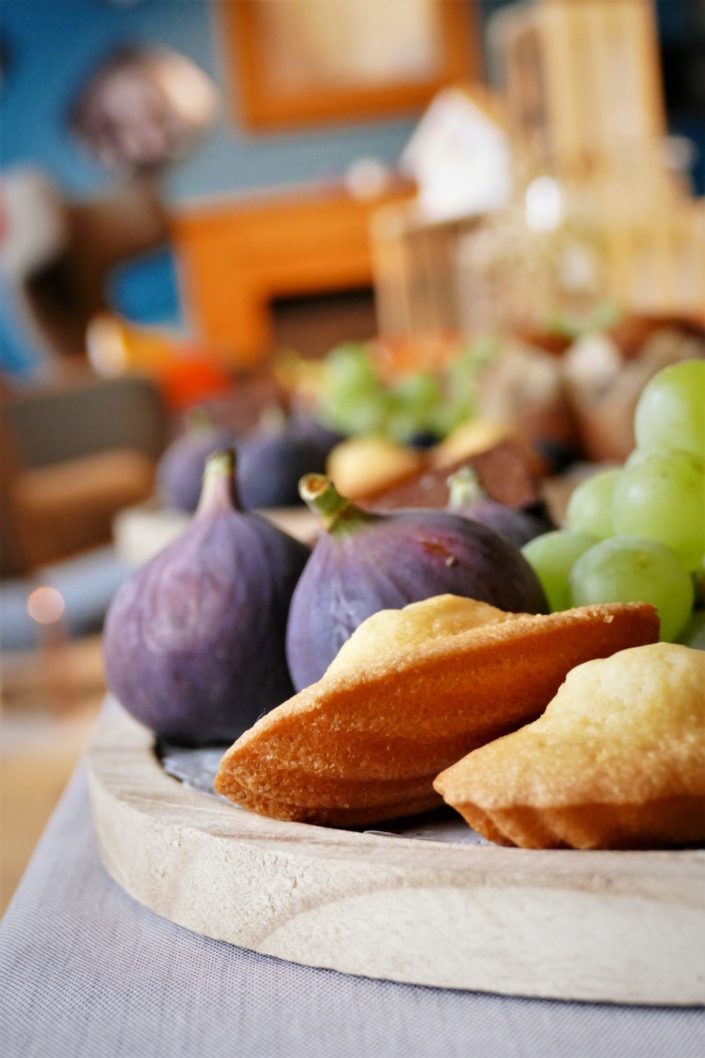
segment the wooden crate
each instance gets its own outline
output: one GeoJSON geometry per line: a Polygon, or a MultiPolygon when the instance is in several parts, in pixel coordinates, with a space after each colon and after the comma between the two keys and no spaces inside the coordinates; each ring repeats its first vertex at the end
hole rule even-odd
{"type": "Polygon", "coordinates": [[[500,48],[505,83],[507,112],[523,159],[531,166],[548,162],[558,177],[585,178],[610,161],[620,161],[629,145],[658,144],[665,134],[664,106],[659,64],[654,9],[651,0],[541,0],[536,4],[512,9],[502,16],[500,48]]]}
{"type": "Polygon", "coordinates": [[[379,336],[388,339],[429,338],[457,333],[460,329],[462,315],[456,263],[457,249],[464,236],[480,224],[482,219],[476,215],[449,220],[426,221],[420,213],[416,203],[411,202],[398,206],[388,206],[376,212],[371,225],[372,257],[379,336]]]}
{"type": "Polygon", "coordinates": [[[649,0],[546,0],[502,12],[492,34],[503,60],[506,111],[514,145],[517,176],[514,201],[505,214],[484,220],[469,216],[440,224],[424,222],[414,204],[387,209],[374,219],[373,250],[380,333],[395,337],[448,332],[474,333],[517,325],[541,328],[552,314],[579,315],[606,301],[627,312],[685,315],[701,322],[705,317],[705,203],[693,199],[666,165],[664,146],[665,124],[653,5],[649,0]],[[567,201],[566,212],[555,232],[532,231],[526,215],[526,193],[539,176],[553,180],[567,201]],[[583,291],[566,291],[559,278],[561,244],[571,242],[590,264],[593,275],[583,291]]]}

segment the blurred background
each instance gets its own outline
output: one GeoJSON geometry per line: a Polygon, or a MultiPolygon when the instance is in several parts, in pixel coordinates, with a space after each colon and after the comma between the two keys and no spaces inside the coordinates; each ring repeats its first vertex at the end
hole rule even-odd
{"type": "Polygon", "coordinates": [[[196,499],[174,486],[174,459],[181,469],[228,439],[254,453],[263,439],[281,443],[277,475],[251,456],[247,500],[307,539],[313,530],[295,500],[302,445],[315,443],[322,470],[332,445],[338,484],[364,501],[446,503],[436,487],[452,467],[472,456],[490,494],[515,507],[540,498],[559,525],[566,494],[587,467],[621,462],[632,448],[631,413],[642,386],[662,365],[702,354],[705,306],[705,5],[696,0],[219,0],[4,0],[0,14],[0,393],[2,412],[0,629],[3,677],[1,847],[3,908],[83,743],[104,694],[99,638],[106,607],[125,576],[183,528],[196,499]]]}

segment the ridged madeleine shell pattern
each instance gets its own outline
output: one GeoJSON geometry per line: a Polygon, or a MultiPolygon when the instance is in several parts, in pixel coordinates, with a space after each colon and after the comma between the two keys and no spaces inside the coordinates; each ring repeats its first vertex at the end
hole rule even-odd
{"type": "Polygon", "coordinates": [[[223,757],[215,789],[243,806],[276,818],[326,824],[359,825],[416,813],[440,803],[432,784],[434,777],[473,749],[539,717],[571,668],[589,659],[607,656],[623,648],[656,641],[659,616],[647,604],[629,603],[586,607],[550,615],[519,615],[410,648],[387,652],[381,638],[378,657],[362,667],[332,671],[257,722],[223,757]]]}

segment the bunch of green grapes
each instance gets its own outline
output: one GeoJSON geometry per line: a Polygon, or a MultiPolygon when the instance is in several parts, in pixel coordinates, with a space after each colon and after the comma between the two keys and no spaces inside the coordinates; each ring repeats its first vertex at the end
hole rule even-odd
{"type": "Polygon", "coordinates": [[[441,380],[435,374],[428,372],[416,372],[400,377],[390,388],[388,394],[388,406],[386,422],[386,432],[392,439],[403,443],[412,441],[417,437],[427,435],[436,439],[441,435],[439,409],[443,406],[444,396],[441,380]]]}
{"type": "Polygon", "coordinates": [[[657,607],[661,621],[661,639],[703,645],[704,623],[700,608],[705,601],[705,360],[687,360],[666,368],[653,377],[640,396],[635,415],[636,448],[622,468],[603,471],[585,480],[571,495],[566,516],[566,529],[538,537],[525,546],[523,552],[541,580],[552,610],[595,603],[617,601],[645,601],[657,607]]]}
{"type": "Polygon", "coordinates": [[[476,376],[497,352],[497,343],[492,339],[473,341],[442,375],[427,371],[409,372],[387,386],[381,378],[369,346],[362,342],[350,342],[339,345],[328,354],[325,364],[325,383],[318,410],[319,417],[329,426],[347,435],[376,433],[383,434],[401,443],[415,442],[417,438],[440,439],[476,412],[475,390],[476,376]]]}
{"type": "Polygon", "coordinates": [[[384,432],[388,411],[388,395],[376,368],[368,346],[361,342],[348,342],[335,347],[327,356],[325,366],[325,385],[318,409],[319,417],[330,427],[346,435],[384,432]]]}

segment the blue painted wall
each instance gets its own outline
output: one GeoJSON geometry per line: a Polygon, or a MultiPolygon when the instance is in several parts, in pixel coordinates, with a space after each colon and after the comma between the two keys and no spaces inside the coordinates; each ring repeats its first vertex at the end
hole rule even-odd
{"type": "Polygon", "coordinates": [[[217,126],[186,160],[172,167],[165,187],[171,201],[244,189],[298,183],[343,173],[354,159],[368,154],[393,164],[412,130],[413,120],[378,121],[286,134],[253,134],[238,126],[236,117],[227,113],[226,68],[220,49],[218,26],[218,0],[145,0],[135,5],[113,5],[103,0],[1,0],[0,24],[9,52],[8,68],[0,100],[0,155],[3,166],[30,162],[47,170],[72,194],[92,193],[109,184],[112,178],[72,137],[66,125],[67,107],[88,73],[117,45],[133,42],[161,43],[188,55],[211,76],[222,91],[223,107],[217,126]]]}
{"type": "MultiPolygon", "coordinates": [[[[223,108],[218,124],[187,160],[173,167],[166,183],[167,198],[175,201],[237,190],[297,183],[342,174],[359,155],[371,155],[393,164],[413,129],[413,120],[369,122],[286,134],[253,134],[238,126],[236,117],[227,112],[226,71],[220,49],[217,8],[223,0],[142,0],[133,6],[98,0],[0,0],[0,25],[9,50],[9,66],[0,98],[0,161],[4,166],[29,161],[48,170],[70,193],[81,195],[108,185],[113,178],[76,143],[66,127],[67,106],[89,71],[117,45],[137,41],[164,43],[189,56],[212,77],[223,93],[223,108]]],[[[695,0],[657,0],[659,20],[665,48],[702,47],[693,37],[695,0]]],[[[674,97],[670,121],[672,129],[693,137],[701,149],[694,173],[697,190],[705,191],[705,117],[692,106],[674,97]]],[[[481,0],[480,9],[484,18],[513,0],[481,0]]],[[[680,66],[676,50],[674,68],[680,66]]]]}

